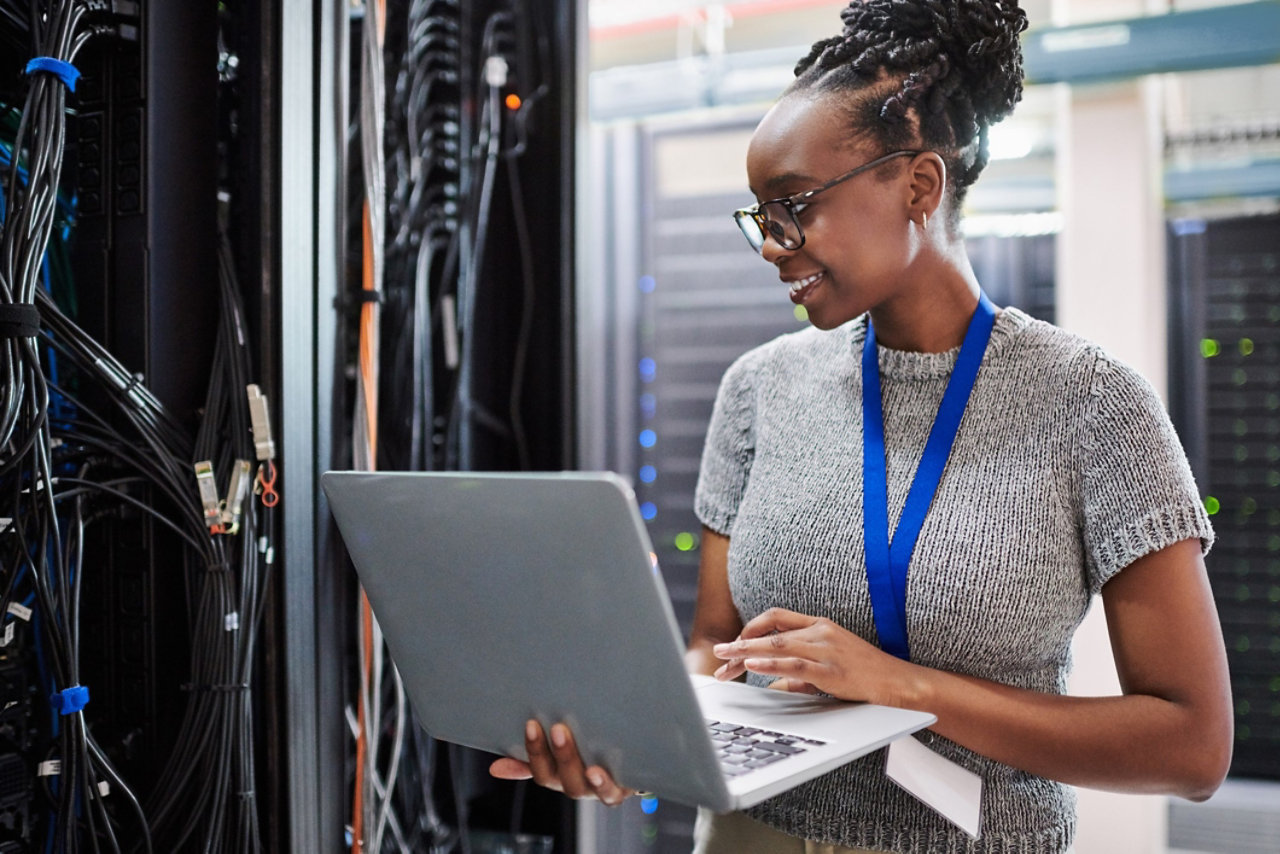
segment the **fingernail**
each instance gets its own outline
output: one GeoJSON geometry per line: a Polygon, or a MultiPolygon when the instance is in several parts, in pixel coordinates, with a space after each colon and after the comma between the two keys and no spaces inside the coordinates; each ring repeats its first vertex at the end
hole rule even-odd
{"type": "Polygon", "coordinates": [[[552,727],[551,736],[553,743],[556,747],[564,747],[567,743],[567,735],[564,727],[560,725],[556,725],[552,727]]]}
{"type": "Polygon", "coordinates": [[[713,653],[718,656],[720,656],[724,653],[728,652],[730,645],[727,643],[721,643],[713,646],[713,653]]]}
{"type": "Polygon", "coordinates": [[[536,740],[538,737],[538,726],[535,721],[529,720],[526,725],[526,736],[527,740],[532,741],[536,740]]]}
{"type": "Polygon", "coordinates": [[[588,771],[587,775],[589,780],[594,787],[601,787],[604,783],[604,776],[598,771],[588,771]]]}

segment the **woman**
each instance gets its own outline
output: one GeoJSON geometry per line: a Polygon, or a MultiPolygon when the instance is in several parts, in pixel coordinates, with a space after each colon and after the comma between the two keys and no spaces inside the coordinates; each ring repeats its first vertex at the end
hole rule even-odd
{"type": "MultiPolygon", "coordinates": [[[[963,196],[987,162],[987,129],[1007,115],[1021,96],[1020,34],[1026,17],[1012,2],[869,0],[844,9],[844,33],[814,45],[789,89],[756,129],[747,155],[750,186],[762,203],[735,215],[751,244],[772,264],[815,328],[779,338],[739,358],[722,381],[704,453],[695,507],[704,526],[698,599],[687,664],[695,672],[931,712],[939,721],[919,741],[982,778],[980,837],[973,839],[887,779],[881,751],[740,814],[698,817],[698,851],[1065,851],[1074,836],[1074,796],[1066,784],[1206,799],[1227,774],[1232,742],[1231,703],[1223,643],[1202,559],[1214,536],[1180,447],[1156,393],[1135,372],[1084,340],[984,299],[957,230],[963,196]],[[1072,636],[1097,592],[1102,593],[1123,696],[1100,698],[1063,697],[1072,636]]],[[[567,729],[557,724],[547,745],[535,725],[529,732],[530,765],[501,759],[493,769],[613,803],[628,795],[600,768],[583,769],[567,729]]]]}

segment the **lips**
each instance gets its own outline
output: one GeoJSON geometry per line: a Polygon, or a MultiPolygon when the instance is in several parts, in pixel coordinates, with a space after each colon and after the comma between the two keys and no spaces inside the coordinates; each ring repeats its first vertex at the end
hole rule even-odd
{"type": "Polygon", "coordinates": [[[802,305],[812,293],[821,280],[825,277],[825,272],[819,272],[790,282],[789,296],[792,302],[798,305],[802,305]]]}

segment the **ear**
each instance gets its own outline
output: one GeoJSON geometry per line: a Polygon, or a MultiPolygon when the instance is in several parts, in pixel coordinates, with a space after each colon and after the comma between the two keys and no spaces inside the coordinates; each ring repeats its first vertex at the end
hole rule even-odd
{"type": "Polygon", "coordinates": [[[935,151],[925,151],[913,157],[908,166],[909,191],[908,202],[908,217],[918,224],[923,223],[925,217],[932,219],[941,202],[946,182],[946,167],[944,161],[935,151]]]}

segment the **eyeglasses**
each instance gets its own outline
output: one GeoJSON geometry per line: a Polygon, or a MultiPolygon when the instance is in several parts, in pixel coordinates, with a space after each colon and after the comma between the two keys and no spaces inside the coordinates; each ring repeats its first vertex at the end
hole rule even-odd
{"type": "Polygon", "coordinates": [[[753,206],[735,211],[733,217],[746,238],[756,252],[761,253],[767,237],[771,237],[785,250],[796,250],[804,245],[805,237],[797,216],[814,196],[890,160],[904,156],[915,156],[921,152],[912,150],[900,150],[880,157],[839,176],[819,187],[792,196],[766,201],[753,206]]]}

